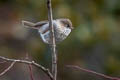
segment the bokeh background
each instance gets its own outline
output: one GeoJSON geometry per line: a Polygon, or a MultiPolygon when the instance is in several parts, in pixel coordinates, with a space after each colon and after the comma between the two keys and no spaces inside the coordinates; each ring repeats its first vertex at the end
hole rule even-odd
{"type": "MultiPolygon", "coordinates": [[[[108,80],[97,76],[89,74],[85,72],[79,71],[64,67],[69,64],[76,65],[102,73],[106,74],[111,76],[120,77],[120,0],[52,0],[53,11],[54,19],[59,18],[68,18],[72,21],[74,29],[68,38],[59,44],[57,45],[58,55],[58,80],[108,80]]],[[[24,28],[21,23],[22,20],[26,20],[34,22],[36,22],[47,19],[47,15],[46,0],[0,0],[0,56],[3,56],[11,58],[20,59],[25,59],[26,57],[26,53],[30,54],[29,55],[29,60],[34,60],[40,64],[48,68],[51,68],[51,55],[49,46],[48,46],[42,42],[37,31],[32,29],[24,28]]],[[[16,64],[11,70],[4,75],[5,76],[0,77],[0,80],[30,80],[28,66],[23,64],[16,64]]],[[[36,80],[49,80],[49,79],[42,71],[35,67],[33,67],[33,71],[35,79],[36,80]]],[[[0,73],[10,65],[10,63],[6,63],[2,64],[1,62],[0,67],[0,73]]]]}

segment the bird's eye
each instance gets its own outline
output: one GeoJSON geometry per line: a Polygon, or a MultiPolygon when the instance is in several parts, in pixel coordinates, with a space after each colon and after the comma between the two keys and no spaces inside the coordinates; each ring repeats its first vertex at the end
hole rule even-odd
{"type": "Polygon", "coordinates": [[[66,27],[70,27],[68,23],[66,26],[66,27]]]}

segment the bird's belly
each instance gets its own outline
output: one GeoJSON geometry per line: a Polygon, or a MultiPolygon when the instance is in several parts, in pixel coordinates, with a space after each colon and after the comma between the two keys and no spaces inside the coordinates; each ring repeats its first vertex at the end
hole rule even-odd
{"type": "MultiPolygon", "coordinates": [[[[55,37],[56,43],[58,43],[62,41],[70,34],[71,30],[72,29],[67,29],[67,28],[62,31],[59,30],[61,29],[56,29],[55,27],[55,37]]],[[[48,44],[51,44],[52,43],[51,39],[52,40],[50,37],[50,30],[45,33],[43,34],[40,34],[43,41],[48,44]]]]}

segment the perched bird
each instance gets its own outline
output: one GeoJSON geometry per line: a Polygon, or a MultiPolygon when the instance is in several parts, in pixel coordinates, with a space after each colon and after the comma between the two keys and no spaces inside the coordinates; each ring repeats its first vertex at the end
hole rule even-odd
{"type": "MultiPolygon", "coordinates": [[[[64,40],[65,38],[66,40],[66,38],[70,33],[73,28],[72,25],[71,21],[68,19],[55,19],[54,21],[53,19],[53,24],[55,36],[55,40],[57,44],[58,43],[64,40]]],[[[50,30],[49,23],[46,19],[46,21],[42,21],[35,23],[34,23],[27,21],[22,21],[23,26],[30,28],[37,29],[44,43],[51,44],[52,42],[50,36],[50,30]]]]}

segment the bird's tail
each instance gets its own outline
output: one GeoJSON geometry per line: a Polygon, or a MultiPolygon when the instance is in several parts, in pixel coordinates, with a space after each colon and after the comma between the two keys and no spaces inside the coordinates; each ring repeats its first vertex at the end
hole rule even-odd
{"type": "Polygon", "coordinates": [[[35,26],[35,23],[30,22],[28,21],[24,21],[23,19],[22,24],[24,27],[36,29],[34,26],[35,26]]]}

